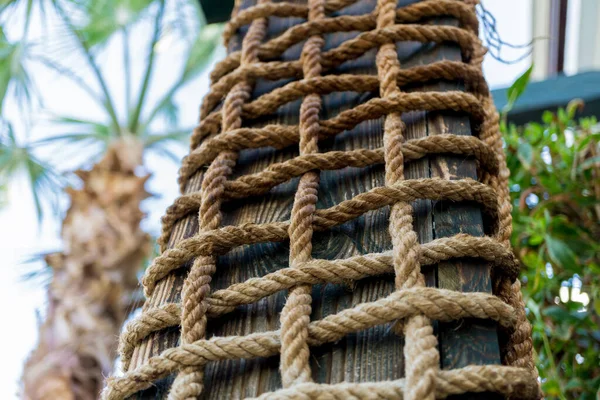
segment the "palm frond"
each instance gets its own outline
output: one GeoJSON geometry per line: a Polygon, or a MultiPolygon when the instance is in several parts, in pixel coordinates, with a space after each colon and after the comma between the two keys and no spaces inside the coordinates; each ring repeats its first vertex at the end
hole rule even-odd
{"type": "MultiPolygon", "coordinates": [[[[95,138],[100,141],[109,142],[114,136],[111,128],[108,124],[87,119],[68,116],[58,116],[51,121],[58,124],[62,127],[70,129],[74,129],[84,135],[95,138]]],[[[52,141],[61,136],[68,136],[69,134],[64,135],[54,136],[44,140],[52,141]]]]}
{"type": "Polygon", "coordinates": [[[19,278],[23,281],[31,281],[36,284],[40,284],[42,286],[46,286],[52,278],[52,269],[49,264],[45,262],[45,258],[50,255],[56,253],[56,251],[44,251],[30,254],[18,262],[22,266],[22,271],[19,278]]]}
{"type": "Polygon", "coordinates": [[[165,0],[159,0],[159,8],[155,16],[153,31],[153,35],[150,44],[147,59],[147,64],[146,69],[136,104],[130,117],[128,125],[130,133],[134,134],[138,133],[138,128],[142,111],[150,84],[150,79],[153,71],[155,54],[155,47],[160,37],[161,27],[165,6],[165,0]]]}
{"type": "Polygon", "coordinates": [[[174,97],[178,90],[182,88],[194,78],[206,67],[218,45],[219,40],[223,27],[221,24],[212,24],[204,27],[200,30],[188,52],[186,61],[182,72],[179,78],[155,105],[142,126],[147,128],[153,122],[157,115],[168,115],[174,104],[174,97]]]}
{"type": "Polygon", "coordinates": [[[98,104],[102,106],[104,105],[104,100],[85,80],[81,75],[72,68],[62,64],[60,62],[49,57],[44,54],[36,54],[31,56],[32,61],[36,61],[47,68],[55,72],[61,76],[70,80],[83,90],[98,104]]]}
{"type": "Polygon", "coordinates": [[[169,126],[176,126],[178,122],[179,118],[179,107],[175,102],[174,96],[171,97],[167,98],[166,97],[166,101],[163,107],[162,106],[157,115],[164,118],[165,123],[169,126]]]}
{"type": "Polygon", "coordinates": [[[188,128],[165,133],[163,134],[152,134],[145,136],[144,140],[144,144],[146,148],[152,148],[159,145],[162,145],[166,142],[174,142],[183,143],[188,140],[194,128],[188,128]]]}
{"type": "Polygon", "coordinates": [[[80,15],[72,19],[73,24],[75,28],[84,40],[87,45],[91,48],[106,44],[111,37],[123,29],[137,22],[142,17],[154,0],[106,0],[102,1],[70,1],[71,5],[70,11],[75,11],[80,15]]]}
{"type": "Polygon", "coordinates": [[[176,154],[165,146],[153,146],[149,147],[149,149],[154,152],[158,155],[162,157],[166,158],[177,164],[181,163],[182,157],[176,154]]]}
{"type": "Polygon", "coordinates": [[[2,27],[0,27],[0,115],[2,114],[4,101],[11,88],[21,105],[29,106],[32,100],[33,86],[31,77],[25,63],[28,53],[29,47],[28,43],[24,41],[10,42],[4,33],[2,27]]]}
{"type": "Polygon", "coordinates": [[[58,208],[58,199],[62,189],[68,182],[68,178],[59,173],[52,165],[38,158],[35,154],[31,145],[18,143],[10,124],[5,123],[3,133],[0,139],[0,187],[9,187],[13,180],[25,176],[31,190],[39,222],[43,215],[44,209],[43,205],[48,204],[53,212],[58,208]]]}
{"type": "Polygon", "coordinates": [[[121,134],[121,129],[119,121],[109,89],[92,51],[89,43],[88,43],[84,33],[76,26],[74,24],[71,17],[66,12],[64,8],[55,0],[55,7],[58,14],[64,24],[74,37],[87,63],[91,69],[101,89],[104,96],[104,107],[110,117],[116,133],[121,134]]]}

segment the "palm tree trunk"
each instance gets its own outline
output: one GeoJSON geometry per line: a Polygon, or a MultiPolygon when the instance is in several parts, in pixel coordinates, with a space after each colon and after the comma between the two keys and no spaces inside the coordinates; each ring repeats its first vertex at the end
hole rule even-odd
{"type": "Polygon", "coordinates": [[[76,172],[82,181],[81,189],[68,189],[71,204],[63,221],[62,232],[64,251],[47,256],[46,260],[55,273],[48,289],[48,309],[45,321],[40,327],[38,345],[26,363],[23,375],[23,397],[30,400],[49,399],[96,399],[102,387],[104,377],[110,373],[113,367],[119,330],[127,315],[132,296],[138,284],[136,275],[150,251],[150,237],[139,228],[143,215],[139,203],[149,195],[143,187],[149,175],[138,176],[135,171],[142,163],[142,144],[134,138],[124,138],[111,145],[101,161],[90,170],[76,172]]]}

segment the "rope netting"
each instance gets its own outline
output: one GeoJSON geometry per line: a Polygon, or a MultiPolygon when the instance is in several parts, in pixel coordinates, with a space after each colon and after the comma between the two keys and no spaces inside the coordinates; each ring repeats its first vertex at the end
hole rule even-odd
{"type": "Polygon", "coordinates": [[[490,391],[521,398],[541,397],[532,356],[531,328],[526,319],[518,277],[519,266],[510,249],[511,220],[507,170],[498,129],[498,117],[480,68],[485,51],[477,36],[478,26],[474,1],[427,0],[399,8],[395,0],[379,0],[373,12],[363,15],[336,15],[338,11],[353,4],[357,0],[310,0],[304,4],[258,0],[258,4],[242,10],[238,4],[223,34],[226,45],[241,28],[247,28],[240,51],[231,52],[213,71],[211,90],[201,106],[201,121],[192,136],[191,151],[179,172],[183,195],[166,211],[160,243],[162,253],[148,269],[143,279],[146,297],[152,295],[159,281],[187,263],[193,262],[182,288],[181,302],[145,307],[143,313],[128,325],[119,344],[125,375],[108,379],[104,399],[121,399],[152,386],[157,380],[176,373],[169,399],[184,399],[200,397],[204,388],[204,366],[210,362],[280,355],[282,389],[261,395],[260,399],[315,398],[386,398],[433,399],[461,393],[490,391]],[[313,383],[309,359],[312,347],[338,341],[347,334],[395,321],[396,334],[404,335],[405,379],[378,382],[326,384],[313,383]],[[503,365],[472,366],[440,371],[440,355],[431,320],[453,321],[465,318],[476,318],[496,321],[508,339],[502,350],[503,365]],[[312,258],[313,232],[331,229],[382,207],[390,207],[389,230],[393,250],[334,260],[312,258]],[[492,225],[490,235],[481,237],[461,234],[420,244],[414,231],[412,202],[418,199],[477,202],[492,225]],[[286,241],[290,242],[289,267],[211,292],[210,281],[216,270],[216,257],[242,245],[286,241]],[[395,275],[395,291],[388,296],[317,319],[311,319],[311,285],[350,282],[390,273],[395,275]],[[289,291],[280,319],[280,330],[239,336],[205,337],[209,320],[284,290],[289,291]],[[278,185],[299,178],[289,221],[222,226],[222,203],[265,194],[278,185]],[[426,286],[420,267],[463,257],[479,258],[491,264],[494,293],[465,293],[426,286]],[[319,171],[378,165],[385,165],[385,184],[324,209],[318,209],[319,171]],[[444,134],[406,141],[402,112],[448,110],[467,114],[479,124],[478,137],[444,134]],[[481,179],[404,179],[404,163],[437,154],[453,154],[476,159],[481,179]],[[339,135],[363,122],[383,117],[383,148],[319,152],[319,141],[339,135]],[[464,62],[444,60],[401,70],[395,42],[454,43],[460,47],[464,62]],[[297,145],[300,155],[257,172],[230,179],[240,151],[267,147],[279,149],[297,145]],[[134,348],[156,331],[181,326],[180,345],[162,352],[136,368],[130,368],[134,348]],[[347,90],[380,93],[376,97],[327,119],[321,119],[322,95],[347,90]],[[245,127],[244,121],[272,114],[281,106],[301,99],[299,125],[270,124],[260,127],[245,127]],[[362,55],[375,48],[377,75],[331,74],[335,68],[362,55]],[[404,85],[439,80],[464,81],[468,91],[402,92],[404,85]],[[167,246],[177,221],[198,212],[198,234],[167,246]],[[270,17],[298,17],[305,21],[266,41],[267,25],[270,17]],[[290,79],[288,83],[252,100],[253,85],[257,79],[290,79]],[[324,34],[356,31],[361,32],[332,50],[324,51],[324,34]],[[451,17],[459,21],[458,27],[414,24],[433,17],[451,17]],[[300,42],[303,46],[299,60],[281,61],[281,54],[300,42]],[[190,178],[204,168],[200,191],[189,193],[185,191],[190,178]]]}

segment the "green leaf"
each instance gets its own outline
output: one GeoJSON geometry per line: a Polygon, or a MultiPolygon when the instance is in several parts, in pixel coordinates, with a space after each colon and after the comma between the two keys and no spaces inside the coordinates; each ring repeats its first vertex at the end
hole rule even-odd
{"type": "Polygon", "coordinates": [[[555,114],[550,111],[547,110],[543,112],[542,117],[542,121],[546,124],[548,125],[552,123],[554,120],[555,114]]]}
{"type": "Polygon", "coordinates": [[[85,41],[89,48],[106,44],[112,36],[122,29],[133,24],[139,20],[145,11],[153,2],[152,0],[103,0],[80,3],[77,9],[86,16],[75,23],[74,27],[85,41]]]}
{"type": "Polygon", "coordinates": [[[29,47],[25,41],[10,43],[6,37],[0,26],[0,116],[2,113],[4,100],[11,87],[19,102],[24,105],[31,105],[33,84],[26,66],[26,60],[28,56],[29,47]]]}
{"type": "Polygon", "coordinates": [[[577,147],[577,151],[580,151],[587,147],[590,143],[591,142],[596,143],[600,142],[600,133],[594,133],[596,134],[591,134],[586,136],[578,145],[577,147]]]}
{"type": "Polygon", "coordinates": [[[523,142],[519,144],[518,149],[518,157],[520,161],[524,164],[525,169],[530,169],[533,159],[533,147],[527,142],[523,142]]]}
{"type": "Polygon", "coordinates": [[[152,147],[160,144],[161,145],[165,142],[169,141],[173,141],[183,143],[188,140],[191,135],[193,128],[189,128],[166,133],[162,134],[151,134],[147,135],[144,139],[144,143],[145,147],[152,147]]]}
{"type": "MultiPolygon", "coordinates": [[[[561,324],[565,324],[564,327],[568,330],[578,323],[580,323],[583,317],[583,314],[576,311],[580,308],[581,304],[577,303],[570,302],[564,304],[560,306],[556,305],[545,307],[542,314],[547,317],[551,318],[555,321],[561,324]],[[573,305],[573,309],[571,312],[566,309],[571,305],[573,305]]],[[[560,335],[565,335],[565,332],[560,332],[560,335]]],[[[568,340],[569,338],[563,337],[564,340],[568,340]]],[[[555,331],[557,330],[555,327],[555,331]]]]}
{"type": "Polygon", "coordinates": [[[544,242],[544,237],[540,235],[533,235],[529,237],[528,242],[529,245],[534,247],[539,245],[544,242]]]}
{"type": "Polygon", "coordinates": [[[548,379],[542,384],[542,388],[545,395],[553,398],[557,398],[558,396],[562,395],[562,391],[560,387],[560,385],[556,379],[548,379]]]}
{"type": "Polygon", "coordinates": [[[594,156],[596,157],[592,157],[588,158],[584,161],[578,166],[578,172],[582,172],[588,169],[595,167],[600,167],[600,156],[594,156]]]}
{"type": "Polygon", "coordinates": [[[594,309],[597,315],[600,315],[600,299],[595,299],[594,302],[593,307],[594,305],[594,309]]]}
{"type": "Polygon", "coordinates": [[[568,104],[566,108],[566,112],[569,120],[571,120],[575,117],[575,113],[578,111],[583,111],[585,104],[583,100],[579,98],[578,98],[571,100],[568,104]]]}
{"type": "Polygon", "coordinates": [[[577,264],[576,257],[574,253],[571,249],[565,242],[550,235],[546,235],[545,238],[548,254],[553,262],[561,266],[566,269],[575,269],[577,264]]]}
{"type": "Polygon", "coordinates": [[[529,82],[531,74],[533,70],[533,63],[522,75],[518,77],[515,81],[507,90],[507,104],[504,109],[504,112],[507,112],[512,109],[515,103],[525,90],[529,82]]]}
{"type": "MultiPolygon", "coordinates": [[[[113,130],[109,122],[105,123],[85,119],[66,116],[59,116],[51,121],[60,125],[64,125],[66,128],[75,130],[83,135],[88,135],[88,137],[93,137],[99,140],[105,141],[109,141],[110,139],[118,137],[118,133],[113,130]]],[[[73,134],[66,134],[52,137],[45,139],[51,141],[63,137],[67,137],[73,134]]]]}
{"type": "Polygon", "coordinates": [[[170,97],[172,98],[168,98],[158,115],[163,116],[167,125],[172,126],[176,126],[178,121],[179,115],[179,110],[178,106],[174,103],[174,97],[170,97]]]}
{"type": "Polygon", "coordinates": [[[544,128],[541,125],[537,123],[529,123],[525,126],[524,135],[524,136],[527,141],[532,144],[536,144],[538,141],[542,139],[543,135],[544,128]]]}
{"type": "Polygon", "coordinates": [[[158,9],[154,17],[153,32],[148,51],[145,71],[140,90],[135,103],[136,104],[129,116],[128,126],[129,128],[129,133],[135,136],[141,136],[144,132],[145,128],[139,130],[140,122],[140,118],[145,102],[147,92],[149,88],[156,54],[156,45],[160,37],[161,27],[164,15],[165,7],[165,0],[160,0],[159,2],[158,9]]]}
{"type": "Polygon", "coordinates": [[[170,113],[164,110],[171,108],[173,103],[173,99],[177,91],[188,83],[202,71],[203,71],[210,59],[218,43],[223,26],[215,23],[202,28],[195,40],[188,53],[186,62],[180,77],[171,87],[157,103],[146,119],[141,130],[143,135],[148,126],[152,123],[157,114],[170,113]]]}
{"type": "Polygon", "coordinates": [[[539,306],[536,302],[531,299],[530,298],[527,302],[527,308],[533,313],[536,318],[536,319],[541,320],[540,308],[539,306]]]}
{"type": "Polygon", "coordinates": [[[57,172],[54,167],[35,156],[30,145],[18,143],[10,125],[8,123],[5,127],[6,132],[2,136],[0,143],[0,186],[8,186],[16,179],[26,176],[31,190],[35,205],[38,219],[40,222],[43,212],[43,203],[49,204],[54,211],[58,204],[57,200],[62,188],[66,183],[66,179],[57,172]]]}

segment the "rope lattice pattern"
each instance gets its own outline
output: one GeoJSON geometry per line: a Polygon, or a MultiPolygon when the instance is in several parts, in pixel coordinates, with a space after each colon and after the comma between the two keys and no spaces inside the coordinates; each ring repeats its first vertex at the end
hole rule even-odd
{"type": "Polygon", "coordinates": [[[125,375],[109,379],[103,398],[120,399],[151,386],[158,379],[177,373],[168,398],[183,399],[199,397],[203,390],[203,367],[211,361],[279,355],[283,389],[261,395],[259,399],[316,398],[386,398],[433,399],[461,393],[490,391],[532,399],[540,396],[531,351],[531,329],[525,318],[518,279],[518,265],[508,245],[511,226],[506,167],[497,126],[499,122],[480,68],[485,51],[477,38],[477,23],[473,1],[428,0],[398,9],[395,0],[379,0],[374,11],[366,15],[338,16],[334,14],[357,0],[308,0],[307,4],[260,2],[242,11],[238,6],[224,33],[226,45],[240,28],[249,26],[240,50],[232,53],[213,70],[211,90],[201,107],[201,122],[192,135],[190,155],[185,159],[179,175],[182,192],[191,177],[205,167],[201,191],[184,194],[168,209],[159,241],[162,253],[142,278],[147,296],[151,296],[158,282],[189,261],[194,260],[183,286],[181,302],[146,307],[142,316],[130,323],[122,337],[120,349],[125,375]],[[405,335],[406,378],[394,381],[326,385],[311,382],[310,347],[336,341],[351,333],[397,320],[396,333],[405,335]],[[439,354],[431,320],[450,321],[464,318],[494,319],[508,338],[503,350],[503,365],[469,367],[441,372],[439,354]],[[312,259],[312,232],[326,230],[385,206],[390,206],[389,232],[393,243],[392,251],[337,260],[312,259]],[[411,201],[420,199],[477,202],[494,225],[491,236],[479,237],[461,234],[419,245],[413,226],[411,201]],[[243,244],[290,241],[289,267],[212,292],[210,286],[217,256],[243,244]],[[311,284],[347,282],[393,272],[396,291],[387,297],[311,321],[311,284]],[[221,204],[226,201],[265,194],[277,185],[299,177],[299,181],[289,221],[221,227],[221,204]],[[205,338],[208,320],[284,290],[289,290],[278,330],[247,335],[205,338]],[[495,294],[465,293],[425,287],[421,267],[460,257],[476,257],[491,263],[495,294]],[[385,184],[326,209],[317,209],[319,171],[377,165],[385,165],[385,184]],[[405,141],[402,113],[417,110],[450,110],[468,113],[480,126],[478,137],[445,134],[405,141]],[[476,158],[481,180],[404,179],[404,163],[430,155],[445,153],[476,158]],[[455,42],[461,49],[465,62],[442,61],[401,70],[395,45],[396,41],[455,42]],[[384,117],[384,148],[319,153],[319,140],[338,135],[362,122],[384,117]],[[279,149],[298,144],[299,156],[254,173],[230,180],[240,150],[268,147],[279,149]],[[181,343],[134,369],[129,368],[135,346],[156,331],[181,325],[181,343]],[[326,120],[320,119],[322,95],[345,90],[379,92],[379,96],[326,120]],[[244,120],[269,115],[283,105],[302,98],[299,125],[267,125],[260,128],[244,127],[244,120]],[[346,61],[355,59],[371,49],[376,49],[377,75],[327,74],[346,61]],[[405,84],[439,80],[464,80],[469,91],[405,93],[400,90],[405,84]],[[176,222],[198,211],[198,234],[166,248],[176,222]],[[300,17],[306,20],[274,38],[265,40],[269,17],[300,17]],[[259,78],[273,80],[292,78],[292,82],[250,101],[254,81],[259,78]],[[326,33],[360,31],[358,35],[331,50],[324,51],[324,37],[326,33]],[[443,16],[458,19],[459,27],[413,24],[424,19],[443,16]],[[303,41],[300,60],[278,61],[285,50],[303,41]]]}

